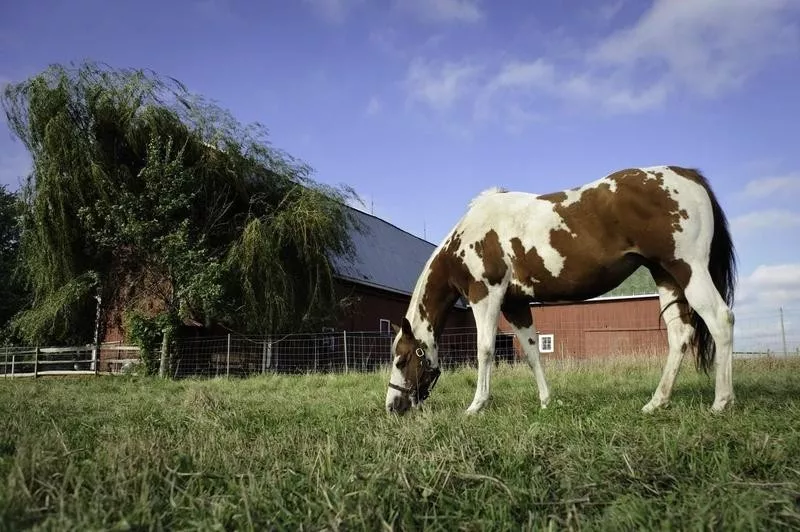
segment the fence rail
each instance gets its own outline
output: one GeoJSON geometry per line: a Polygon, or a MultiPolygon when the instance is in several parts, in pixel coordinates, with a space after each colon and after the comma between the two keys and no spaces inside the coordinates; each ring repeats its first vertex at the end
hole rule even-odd
{"type": "Polygon", "coordinates": [[[124,363],[138,362],[139,358],[139,348],[130,346],[102,346],[38,347],[0,347],[0,377],[6,378],[52,376],[85,375],[117,372],[124,363]],[[105,371],[102,367],[104,363],[106,367],[105,371]]]}

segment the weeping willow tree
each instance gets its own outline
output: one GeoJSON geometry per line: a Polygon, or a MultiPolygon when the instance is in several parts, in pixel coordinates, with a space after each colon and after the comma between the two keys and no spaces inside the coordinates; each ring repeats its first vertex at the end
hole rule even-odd
{"type": "Polygon", "coordinates": [[[241,125],[229,112],[187,91],[179,81],[142,70],[118,70],[93,62],[74,66],[55,65],[21,83],[7,86],[1,100],[11,129],[31,153],[34,168],[21,189],[23,206],[20,260],[33,301],[14,323],[21,336],[31,342],[87,341],[92,335],[97,300],[102,302],[103,313],[130,311],[172,322],[188,318],[204,324],[219,322],[242,332],[267,333],[313,329],[337,308],[331,261],[333,255],[347,257],[352,252],[349,231],[355,224],[344,204],[352,192],[348,187],[326,187],[314,181],[308,166],[270,145],[261,124],[241,125]]]}

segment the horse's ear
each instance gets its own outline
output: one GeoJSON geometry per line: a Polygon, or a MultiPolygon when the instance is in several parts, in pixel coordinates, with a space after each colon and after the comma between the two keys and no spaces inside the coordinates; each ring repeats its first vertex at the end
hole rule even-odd
{"type": "Polygon", "coordinates": [[[391,327],[395,334],[397,334],[401,331],[400,327],[393,323],[390,323],[391,327]]]}
{"type": "Polygon", "coordinates": [[[410,322],[404,317],[402,321],[402,330],[403,334],[411,338],[414,338],[413,331],[410,322]]]}

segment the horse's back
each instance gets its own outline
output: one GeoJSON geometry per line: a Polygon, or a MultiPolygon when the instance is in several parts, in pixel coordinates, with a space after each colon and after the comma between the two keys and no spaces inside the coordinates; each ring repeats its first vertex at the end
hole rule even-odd
{"type": "Polygon", "coordinates": [[[713,226],[704,180],[699,173],[681,167],[653,166],[618,171],[576,188],[545,194],[538,194],[494,188],[484,191],[471,202],[469,209],[453,230],[461,243],[462,256],[477,279],[487,270],[506,272],[505,281],[518,284],[526,292],[556,298],[573,294],[584,295],[612,288],[627,277],[639,264],[647,261],[667,262],[694,254],[701,256],[710,243],[713,226]]]}

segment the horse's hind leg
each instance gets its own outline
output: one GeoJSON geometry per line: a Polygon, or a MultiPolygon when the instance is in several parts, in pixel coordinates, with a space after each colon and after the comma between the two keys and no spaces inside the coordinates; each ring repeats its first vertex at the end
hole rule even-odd
{"type": "Polygon", "coordinates": [[[685,289],[685,294],[690,306],[697,312],[705,324],[713,339],[716,347],[715,368],[716,377],[715,388],[715,398],[711,411],[720,412],[729,404],[734,403],[734,395],[732,381],[732,348],[734,315],[717,290],[707,269],[703,264],[691,263],[691,278],[685,289]]]}
{"type": "Polygon", "coordinates": [[[500,311],[501,297],[499,290],[490,290],[488,295],[479,301],[472,304],[472,308],[477,328],[477,344],[478,376],[474,398],[467,410],[468,415],[476,413],[484,407],[490,396],[490,381],[495,344],[496,329],[500,311]]]}
{"type": "Polygon", "coordinates": [[[671,275],[658,266],[651,266],[650,270],[658,289],[660,306],[663,311],[662,315],[667,328],[669,350],[667,360],[659,383],[650,401],[643,407],[642,411],[648,413],[669,403],[670,398],[675,380],[680,368],[683,357],[694,333],[694,328],[690,325],[688,303],[686,302],[684,292],[671,275]]]}
{"type": "Polygon", "coordinates": [[[541,363],[531,309],[526,302],[508,302],[503,304],[502,311],[518,339],[525,353],[528,365],[533,370],[537,385],[541,408],[546,408],[549,402],[550,394],[541,363]]]}

